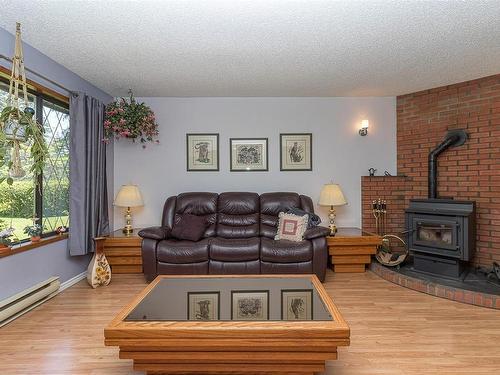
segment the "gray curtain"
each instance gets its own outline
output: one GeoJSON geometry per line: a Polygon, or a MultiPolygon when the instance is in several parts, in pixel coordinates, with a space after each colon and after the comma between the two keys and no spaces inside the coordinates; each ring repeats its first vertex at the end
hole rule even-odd
{"type": "Polygon", "coordinates": [[[106,166],[106,145],[103,141],[104,135],[104,129],[103,125],[105,106],[99,101],[82,93],[72,93],[70,98],[70,228],[68,246],[72,256],[83,255],[94,251],[93,237],[109,233],[109,223],[106,166]]]}

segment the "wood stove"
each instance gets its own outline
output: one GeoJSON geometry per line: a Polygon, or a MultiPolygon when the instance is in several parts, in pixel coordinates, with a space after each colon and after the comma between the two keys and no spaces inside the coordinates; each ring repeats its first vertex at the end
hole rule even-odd
{"type": "Polygon", "coordinates": [[[406,226],[408,230],[408,246],[413,255],[415,270],[442,276],[454,278],[460,278],[466,267],[466,262],[471,261],[475,250],[476,225],[475,220],[475,201],[458,201],[451,199],[438,199],[437,194],[437,159],[440,154],[450,147],[455,147],[464,144],[467,139],[467,134],[462,130],[453,130],[448,133],[444,141],[429,153],[429,179],[428,183],[429,199],[419,199],[411,200],[406,212],[406,226]]]}
{"type": "Polygon", "coordinates": [[[466,263],[472,259],[475,249],[475,202],[467,201],[459,201],[443,199],[425,199],[423,200],[411,200],[406,213],[407,226],[410,230],[408,241],[409,248],[413,254],[415,270],[455,278],[459,278],[465,269],[466,263]]]}

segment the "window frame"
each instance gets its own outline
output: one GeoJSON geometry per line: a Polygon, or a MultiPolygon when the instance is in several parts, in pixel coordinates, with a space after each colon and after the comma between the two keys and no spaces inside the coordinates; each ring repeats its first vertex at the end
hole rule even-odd
{"type": "MultiPolygon", "coordinates": [[[[33,95],[36,109],[35,114],[35,118],[38,124],[40,124],[43,131],[43,102],[45,101],[64,108],[69,111],[69,98],[63,97],[56,93],[58,97],[46,93],[52,93],[52,90],[43,87],[43,86],[36,84],[34,89],[29,85],[33,86],[33,82],[28,82],[28,94],[33,95]],[[61,100],[61,98],[68,99],[66,100],[61,100]]],[[[43,225],[43,172],[37,177],[37,185],[34,190],[34,214],[37,218],[36,224],[43,225]]],[[[9,86],[9,79],[4,76],[1,73],[8,74],[4,69],[0,69],[0,81],[9,86]]],[[[58,234],[54,229],[53,231],[42,233],[41,238],[45,239],[46,238],[58,235],[58,234]]],[[[28,238],[13,242],[13,246],[21,245],[30,242],[30,238],[28,238]]]]}

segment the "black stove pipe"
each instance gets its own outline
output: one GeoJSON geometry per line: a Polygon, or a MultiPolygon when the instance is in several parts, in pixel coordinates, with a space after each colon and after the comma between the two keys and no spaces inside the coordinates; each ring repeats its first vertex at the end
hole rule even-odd
{"type": "Polygon", "coordinates": [[[440,154],[449,148],[457,146],[464,144],[467,138],[467,133],[463,130],[456,130],[452,131],[449,131],[444,141],[440,144],[433,150],[429,153],[428,160],[428,199],[437,199],[437,159],[440,154]]]}

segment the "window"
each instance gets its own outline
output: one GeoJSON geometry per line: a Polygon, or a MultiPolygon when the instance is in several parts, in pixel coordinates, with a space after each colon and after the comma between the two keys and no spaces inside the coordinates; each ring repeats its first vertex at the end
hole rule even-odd
{"type": "MultiPolygon", "coordinates": [[[[16,180],[11,187],[5,183],[0,184],[0,225],[15,227],[15,237],[20,241],[29,238],[23,231],[25,226],[31,224],[31,218],[35,216],[44,228],[43,235],[47,236],[53,234],[58,226],[69,225],[69,116],[68,105],[44,95],[30,92],[29,98],[30,106],[35,109],[35,115],[39,123],[43,125],[45,137],[49,151],[49,155],[43,173],[39,178],[40,188],[35,188],[34,177],[28,171],[31,160],[25,151],[21,156],[23,163],[23,167],[27,172],[26,176],[16,180]]],[[[8,84],[0,81],[0,111],[7,105],[8,91],[8,84]]],[[[8,168],[4,166],[1,171],[1,176],[5,176],[8,172],[8,168]]],[[[7,155],[8,160],[12,155],[7,155]]]]}

